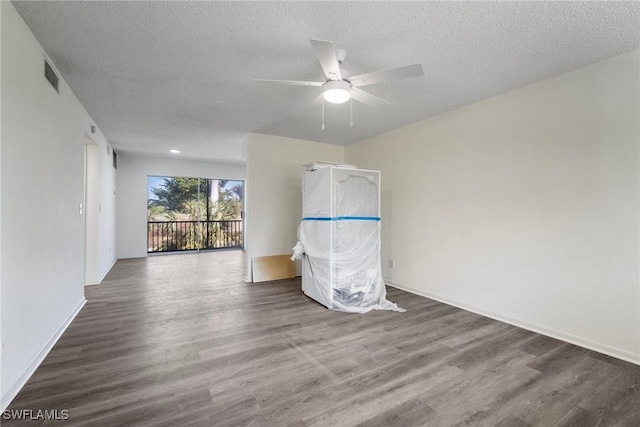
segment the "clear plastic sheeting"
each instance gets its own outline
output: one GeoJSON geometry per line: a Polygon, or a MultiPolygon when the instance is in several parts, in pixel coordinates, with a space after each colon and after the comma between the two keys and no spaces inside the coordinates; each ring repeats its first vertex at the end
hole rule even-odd
{"type": "Polygon", "coordinates": [[[405,311],[386,299],[386,289],[382,276],[380,260],[379,172],[337,167],[319,169],[305,172],[303,187],[303,218],[298,230],[298,242],[293,249],[294,253],[292,259],[301,258],[303,265],[303,290],[305,294],[331,309],[346,312],[364,313],[374,309],[405,311]]]}
{"type": "Polygon", "coordinates": [[[315,161],[317,162],[313,162],[303,165],[309,171],[315,170],[323,168],[339,167],[344,168],[356,169],[356,167],[352,165],[343,164],[339,164],[331,162],[321,161],[315,161]]]}

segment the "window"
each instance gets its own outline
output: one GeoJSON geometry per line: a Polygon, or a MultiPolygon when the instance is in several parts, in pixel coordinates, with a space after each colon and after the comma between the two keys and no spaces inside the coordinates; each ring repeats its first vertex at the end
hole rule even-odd
{"type": "Polygon", "coordinates": [[[240,181],[197,178],[156,176],[148,176],[148,253],[159,252],[227,248],[241,248],[243,243],[243,214],[244,182],[240,181]]]}

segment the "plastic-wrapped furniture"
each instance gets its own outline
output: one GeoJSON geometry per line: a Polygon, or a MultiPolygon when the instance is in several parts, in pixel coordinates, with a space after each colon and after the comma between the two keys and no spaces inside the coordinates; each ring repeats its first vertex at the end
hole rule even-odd
{"type": "Polygon", "coordinates": [[[386,299],[386,291],[381,271],[380,256],[380,175],[378,171],[362,170],[349,167],[334,166],[305,171],[303,181],[303,216],[298,232],[298,243],[294,249],[294,256],[302,257],[302,287],[305,294],[331,309],[341,311],[362,313],[375,309],[404,311],[386,299]]]}

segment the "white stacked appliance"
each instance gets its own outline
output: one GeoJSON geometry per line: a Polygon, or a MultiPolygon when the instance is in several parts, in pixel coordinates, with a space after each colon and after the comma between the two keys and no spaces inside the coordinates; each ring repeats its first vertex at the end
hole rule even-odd
{"type": "Polygon", "coordinates": [[[325,166],[318,168],[311,168],[304,173],[302,221],[298,231],[299,249],[302,253],[302,287],[305,294],[329,308],[334,310],[363,313],[373,309],[401,310],[394,304],[386,300],[386,291],[381,271],[380,256],[380,172],[339,165],[325,166]]]}

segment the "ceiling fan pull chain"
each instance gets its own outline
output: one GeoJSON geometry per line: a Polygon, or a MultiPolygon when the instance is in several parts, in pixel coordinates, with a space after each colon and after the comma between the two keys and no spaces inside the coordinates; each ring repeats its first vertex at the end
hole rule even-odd
{"type": "Polygon", "coordinates": [[[353,98],[351,98],[350,101],[350,127],[353,127],[354,122],[353,119],[353,98]]]}
{"type": "Polygon", "coordinates": [[[325,104],[324,106],[325,102],[324,97],[322,99],[322,130],[326,129],[325,128],[325,104]]]}

